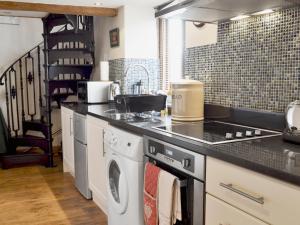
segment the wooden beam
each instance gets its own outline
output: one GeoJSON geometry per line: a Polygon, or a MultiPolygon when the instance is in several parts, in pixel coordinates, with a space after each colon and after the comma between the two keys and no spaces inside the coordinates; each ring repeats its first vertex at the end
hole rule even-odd
{"type": "Polygon", "coordinates": [[[117,15],[119,10],[111,8],[95,7],[82,6],[62,5],[55,4],[33,3],[20,2],[6,1],[0,1],[0,10],[10,10],[27,11],[46,12],[58,14],[82,15],[93,16],[105,16],[112,17],[117,15]]]}

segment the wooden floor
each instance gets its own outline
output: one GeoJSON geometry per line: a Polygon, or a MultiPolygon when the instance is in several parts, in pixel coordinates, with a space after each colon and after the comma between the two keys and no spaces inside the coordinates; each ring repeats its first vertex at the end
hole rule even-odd
{"type": "Polygon", "coordinates": [[[63,174],[61,165],[51,169],[38,166],[31,167],[19,168],[7,170],[0,170],[0,225],[68,225],[72,224],[93,225],[107,225],[106,215],[91,201],[86,200],[78,193],[73,184],[73,178],[68,174],[63,174]]]}

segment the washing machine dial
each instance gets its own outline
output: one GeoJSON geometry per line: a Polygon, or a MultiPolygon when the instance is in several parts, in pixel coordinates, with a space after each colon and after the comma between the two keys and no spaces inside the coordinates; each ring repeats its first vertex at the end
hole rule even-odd
{"type": "Polygon", "coordinates": [[[111,143],[111,146],[115,146],[118,142],[118,138],[114,135],[112,135],[111,141],[110,145],[111,143]]]}

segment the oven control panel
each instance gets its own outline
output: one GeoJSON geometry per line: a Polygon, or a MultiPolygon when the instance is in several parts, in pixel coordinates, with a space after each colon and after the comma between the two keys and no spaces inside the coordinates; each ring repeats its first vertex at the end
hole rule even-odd
{"type": "Polygon", "coordinates": [[[159,161],[168,165],[173,168],[193,176],[203,181],[204,177],[205,156],[193,152],[186,149],[181,148],[174,145],[157,140],[153,138],[148,137],[144,137],[144,145],[145,153],[148,157],[159,161]]]}

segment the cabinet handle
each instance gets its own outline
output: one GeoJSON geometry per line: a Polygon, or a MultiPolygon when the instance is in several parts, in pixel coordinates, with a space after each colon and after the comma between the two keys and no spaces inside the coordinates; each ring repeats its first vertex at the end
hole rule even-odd
{"type": "Polygon", "coordinates": [[[233,192],[243,196],[262,205],[264,204],[264,197],[255,197],[236,188],[235,188],[233,184],[228,184],[220,183],[219,185],[224,188],[229,190],[233,192]]]}
{"type": "Polygon", "coordinates": [[[106,153],[105,150],[104,138],[105,134],[105,130],[103,130],[102,135],[102,146],[103,144],[102,149],[103,147],[102,153],[103,155],[102,156],[104,157],[106,153]]]}
{"type": "Polygon", "coordinates": [[[73,121],[72,117],[70,117],[70,136],[74,135],[73,134],[72,129],[72,125],[73,121]]]}

